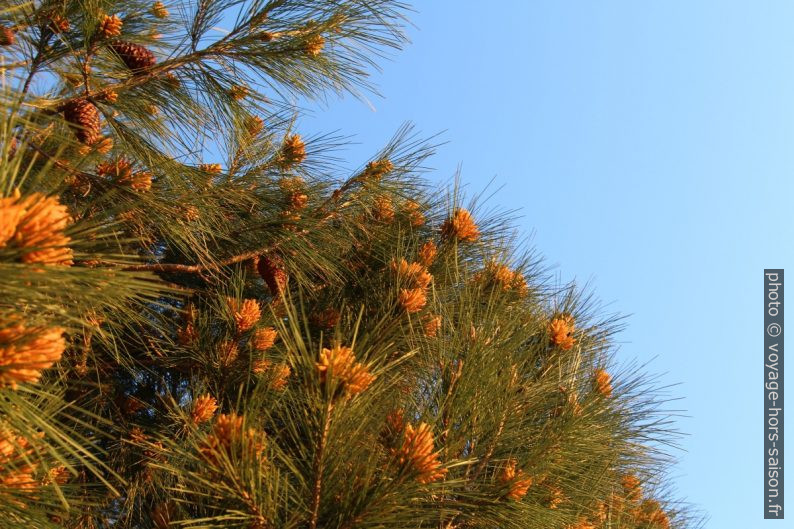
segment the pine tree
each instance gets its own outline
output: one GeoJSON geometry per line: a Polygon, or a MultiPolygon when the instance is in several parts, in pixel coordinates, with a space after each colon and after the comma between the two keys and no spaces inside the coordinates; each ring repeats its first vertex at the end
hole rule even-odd
{"type": "Polygon", "coordinates": [[[438,190],[423,175],[435,145],[404,126],[379,153],[346,175],[333,154],[344,141],[336,136],[303,137],[296,129],[297,101],[371,89],[366,76],[383,54],[403,46],[407,7],[394,0],[175,0],[171,2],[132,0],[10,0],[0,14],[0,49],[3,73],[0,136],[0,528],[415,528],[683,528],[698,525],[690,511],[671,496],[664,472],[671,459],[664,448],[675,441],[663,394],[640,369],[615,363],[613,338],[622,320],[603,314],[589,292],[554,282],[536,255],[515,242],[508,215],[489,213],[454,186],[438,190]]]}

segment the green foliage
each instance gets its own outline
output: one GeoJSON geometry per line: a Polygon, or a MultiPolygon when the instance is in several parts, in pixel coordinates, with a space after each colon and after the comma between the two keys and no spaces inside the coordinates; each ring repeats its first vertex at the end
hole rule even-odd
{"type": "Polygon", "coordinates": [[[14,1],[0,13],[0,67],[3,71],[0,129],[0,526],[92,528],[525,528],[693,528],[698,522],[668,491],[664,475],[670,457],[664,449],[676,440],[662,394],[639,368],[615,366],[613,337],[622,322],[603,313],[586,291],[554,283],[540,259],[516,243],[509,216],[484,212],[476,199],[466,204],[459,188],[433,189],[423,175],[435,145],[404,126],[374,158],[348,174],[340,169],[335,154],[345,139],[333,136],[302,138],[296,131],[297,101],[371,89],[366,79],[379,57],[402,46],[405,6],[392,0],[209,0],[154,3],[131,0],[14,1]]]}

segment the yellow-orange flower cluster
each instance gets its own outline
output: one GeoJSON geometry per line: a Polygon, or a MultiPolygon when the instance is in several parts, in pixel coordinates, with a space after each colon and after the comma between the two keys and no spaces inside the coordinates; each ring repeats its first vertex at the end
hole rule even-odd
{"type": "Polygon", "coordinates": [[[613,390],[611,382],[612,379],[610,374],[603,369],[596,369],[593,380],[593,386],[596,392],[605,397],[611,396],[613,390]]]}
{"type": "Polygon", "coordinates": [[[402,445],[395,453],[400,463],[409,466],[417,475],[417,481],[424,484],[430,483],[444,478],[448,471],[446,468],[442,468],[442,464],[434,447],[434,436],[429,425],[422,422],[415,427],[411,424],[407,424],[404,429],[402,445]]]}
{"type": "Polygon", "coordinates": [[[290,194],[288,200],[290,210],[295,211],[299,211],[303,209],[307,206],[309,197],[306,193],[301,192],[297,191],[290,194]]]}
{"type": "Polygon", "coordinates": [[[122,20],[116,15],[104,15],[99,26],[99,33],[106,38],[118,36],[120,35],[123,24],[122,20]]]}
{"type": "Polygon", "coordinates": [[[214,175],[220,174],[222,172],[222,168],[221,164],[217,163],[209,163],[205,164],[199,164],[198,169],[203,172],[214,175]]]}
{"type": "Polygon", "coordinates": [[[59,361],[66,347],[66,342],[63,336],[63,329],[58,327],[50,328],[27,328],[19,324],[0,330],[0,387],[7,386],[16,387],[19,382],[38,382],[42,371],[52,366],[55,362],[59,361]]]}
{"type": "Polygon", "coordinates": [[[279,162],[283,170],[284,169],[288,169],[303,162],[306,156],[305,144],[300,135],[294,134],[286,137],[280,151],[280,158],[279,162]]]}
{"type": "Polygon", "coordinates": [[[370,180],[379,181],[387,174],[393,170],[394,166],[390,160],[385,158],[375,161],[369,162],[364,170],[359,177],[362,180],[370,180]]]}
{"type": "Polygon", "coordinates": [[[11,245],[22,250],[21,262],[29,263],[71,265],[73,253],[68,246],[72,239],[63,233],[71,220],[66,206],[60,204],[57,197],[47,197],[39,193],[34,193],[24,198],[20,198],[18,192],[14,197],[0,198],[0,248],[11,245]]]}
{"type": "Polygon", "coordinates": [[[385,195],[381,195],[375,198],[372,209],[372,214],[375,219],[381,222],[387,223],[394,220],[395,212],[392,199],[385,195]]]}
{"type": "Polygon", "coordinates": [[[409,263],[404,258],[399,261],[393,261],[390,265],[393,272],[395,272],[401,284],[414,288],[427,288],[432,281],[432,276],[424,265],[420,263],[414,262],[409,263]]]}
{"type": "Polygon", "coordinates": [[[38,487],[39,483],[33,476],[39,465],[26,460],[34,454],[34,448],[28,439],[17,435],[5,428],[0,428],[0,486],[25,491],[29,491],[38,487]]]}
{"type": "Polygon", "coordinates": [[[320,354],[320,359],[316,366],[320,374],[320,379],[325,384],[329,384],[332,380],[339,383],[346,396],[352,396],[362,392],[369,387],[375,378],[364,364],[357,362],[353,351],[350,347],[336,345],[331,349],[323,348],[320,354]]]}
{"type": "Polygon", "coordinates": [[[269,385],[270,389],[280,390],[285,387],[292,372],[290,366],[283,362],[275,365],[269,360],[265,359],[261,359],[254,362],[252,371],[257,374],[265,374],[270,372],[271,378],[269,385]]]}
{"type": "Polygon", "coordinates": [[[645,499],[640,505],[635,514],[636,521],[642,526],[649,526],[657,529],[670,529],[670,523],[669,517],[663,509],[658,501],[649,499],[645,499]]]}
{"type": "Polygon", "coordinates": [[[251,339],[251,344],[255,351],[265,351],[273,346],[278,336],[278,331],[271,327],[264,327],[255,331],[251,339]]]}
{"type": "Polygon", "coordinates": [[[184,220],[188,222],[192,222],[196,221],[201,218],[201,214],[199,209],[193,205],[187,205],[181,209],[181,213],[184,220]]]}
{"type": "Polygon", "coordinates": [[[228,91],[229,96],[236,101],[240,101],[246,97],[250,94],[250,90],[247,86],[243,85],[233,85],[228,91]]]}
{"type": "Polygon", "coordinates": [[[198,337],[198,333],[195,327],[196,310],[192,305],[188,305],[183,315],[183,325],[178,330],[177,332],[178,344],[186,346],[194,344],[198,337]]]}
{"type": "Polygon", "coordinates": [[[325,44],[325,38],[321,35],[313,35],[307,40],[304,48],[307,54],[313,57],[317,56],[321,53],[323,49],[325,44]]]}
{"type": "Polygon", "coordinates": [[[409,263],[403,258],[398,262],[394,260],[391,264],[391,268],[396,274],[399,282],[407,288],[401,288],[398,294],[398,300],[403,310],[409,313],[415,313],[421,311],[427,303],[427,289],[432,280],[432,276],[423,264],[415,262],[409,263]]]}
{"type": "Polygon", "coordinates": [[[425,218],[422,212],[418,203],[412,200],[406,202],[404,207],[404,211],[413,227],[419,227],[425,224],[425,218]]]}
{"type": "Polygon", "coordinates": [[[398,296],[398,301],[401,307],[408,313],[413,313],[420,312],[427,303],[427,295],[425,289],[419,288],[414,288],[410,289],[400,289],[398,296]]]}
{"type": "Polygon", "coordinates": [[[132,171],[132,163],[125,159],[121,158],[116,160],[103,162],[97,165],[96,170],[98,175],[112,177],[117,184],[129,187],[136,191],[150,191],[152,184],[153,174],[148,171],[132,171]]]}
{"type": "Polygon", "coordinates": [[[71,28],[70,22],[60,14],[54,13],[49,15],[50,27],[55,33],[68,32],[71,28]]]}
{"type": "MultiPolygon", "coordinates": [[[[95,150],[99,153],[106,154],[111,151],[114,145],[114,142],[112,138],[107,136],[100,139],[94,146],[95,150]]],[[[107,93],[105,98],[107,102],[115,102],[118,96],[113,90],[107,93]]]]}
{"type": "Polygon", "coordinates": [[[208,394],[200,396],[194,400],[191,412],[191,419],[196,424],[200,424],[211,420],[218,408],[218,404],[215,398],[208,394]]]}
{"type": "Polygon", "coordinates": [[[424,324],[424,331],[426,336],[431,337],[436,337],[442,325],[442,319],[440,315],[435,315],[427,318],[424,324]]]}
{"type": "Polygon", "coordinates": [[[509,486],[507,497],[516,501],[520,501],[527,493],[533,482],[532,477],[526,476],[522,469],[517,469],[517,462],[511,458],[503,469],[500,475],[500,481],[509,486]]]}
{"type": "Polygon", "coordinates": [[[158,18],[163,19],[168,17],[169,13],[166,7],[163,2],[158,0],[152,4],[151,8],[151,12],[154,16],[158,18]]]}
{"type": "Polygon", "coordinates": [[[96,173],[101,176],[107,176],[114,177],[118,179],[128,177],[132,171],[132,164],[128,159],[120,158],[115,160],[102,162],[97,165],[96,169],[96,173]]]}
{"type": "Polygon", "coordinates": [[[231,458],[236,454],[255,457],[261,460],[265,447],[264,433],[252,428],[243,431],[244,417],[235,413],[219,415],[216,419],[211,432],[207,436],[199,449],[206,461],[212,465],[217,465],[224,457],[231,458]]]}
{"type": "Polygon", "coordinates": [[[631,474],[626,474],[621,479],[621,484],[623,488],[625,494],[627,498],[633,501],[638,499],[642,496],[642,491],[639,479],[635,475],[631,474]]]}
{"type": "Polygon", "coordinates": [[[566,499],[563,492],[558,486],[554,485],[547,485],[547,490],[548,492],[546,500],[547,500],[547,505],[549,509],[557,509],[561,503],[566,499]]]}
{"type": "Polygon", "coordinates": [[[119,180],[120,184],[128,185],[133,190],[142,192],[150,190],[152,186],[153,174],[148,171],[137,171],[130,176],[129,179],[119,180]]]}
{"type": "Polygon", "coordinates": [[[261,308],[258,302],[254,299],[246,299],[241,302],[233,298],[227,298],[229,308],[232,313],[238,332],[244,332],[252,329],[261,318],[261,308]]]}
{"type": "Polygon", "coordinates": [[[551,343],[563,350],[568,350],[572,348],[575,343],[575,339],[573,335],[575,328],[573,317],[569,315],[563,315],[552,318],[548,326],[548,331],[551,343]]]}
{"type": "Polygon", "coordinates": [[[465,209],[459,208],[454,211],[453,215],[442,224],[441,230],[442,238],[449,240],[455,239],[459,241],[470,242],[476,241],[479,237],[480,233],[478,227],[475,223],[469,211],[465,209]]]}
{"type": "Polygon", "coordinates": [[[478,274],[477,278],[492,282],[505,291],[512,291],[522,296],[526,294],[528,289],[526,280],[521,272],[517,270],[513,270],[506,265],[495,261],[490,261],[486,263],[484,271],[478,274]]]}
{"type": "Polygon", "coordinates": [[[426,241],[419,249],[418,254],[419,262],[427,267],[433,264],[435,260],[437,253],[437,247],[435,243],[431,241],[426,241]]]}

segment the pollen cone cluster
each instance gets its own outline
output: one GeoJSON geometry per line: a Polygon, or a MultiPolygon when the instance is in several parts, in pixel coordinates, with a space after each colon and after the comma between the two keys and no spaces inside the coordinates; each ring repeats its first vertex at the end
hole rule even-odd
{"type": "Polygon", "coordinates": [[[169,13],[164,3],[158,0],[152,4],[151,8],[151,12],[154,16],[158,18],[163,19],[168,17],[169,13]]]}
{"type": "Polygon", "coordinates": [[[439,314],[434,316],[431,316],[426,319],[424,325],[424,332],[427,337],[436,337],[442,325],[442,318],[439,314]]]}
{"type": "Polygon", "coordinates": [[[121,179],[129,177],[132,172],[132,163],[128,160],[120,157],[119,159],[110,161],[104,161],[97,165],[96,169],[96,173],[101,176],[106,176],[121,179]]]}
{"type": "Polygon", "coordinates": [[[432,265],[435,261],[437,254],[438,250],[436,244],[432,241],[426,241],[419,249],[418,254],[419,262],[427,267],[432,265]]]}
{"type": "Polygon", "coordinates": [[[16,435],[4,426],[0,424],[0,488],[13,489],[20,491],[28,492],[38,487],[40,482],[34,477],[38,464],[28,461],[35,453],[34,447],[27,438],[16,435]]]}
{"type": "Polygon", "coordinates": [[[217,163],[212,163],[208,164],[199,164],[198,167],[200,171],[214,175],[220,174],[222,172],[222,168],[221,164],[217,163]]]}
{"type": "Polygon", "coordinates": [[[411,424],[406,425],[403,434],[402,446],[395,452],[400,463],[409,467],[417,474],[417,481],[424,484],[430,483],[444,478],[448,471],[442,466],[434,447],[434,437],[430,426],[425,423],[420,423],[415,427],[411,424]]]}
{"type": "Polygon", "coordinates": [[[416,227],[414,228],[424,225],[426,220],[421,210],[421,206],[416,202],[412,200],[406,202],[404,208],[404,212],[407,216],[410,222],[411,226],[416,227]]]}
{"type": "Polygon", "coordinates": [[[200,447],[200,451],[207,463],[214,466],[219,465],[224,458],[232,458],[236,454],[261,458],[265,448],[264,434],[252,428],[243,431],[244,417],[235,413],[222,414],[217,417],[211,431],[207,436],[200,447]]]}
{"type": "Polygon", "coordinates": [[[308,55],[315,57],[319,55],[322,51],[324,47],[325,43],[325,38],[321,35],[312,35],[307,41],[305,46],[305,50],[308,55]]]}
{"type": "Polygon", "coordinates": [[[177,334],[178,343],[181,345],[186,346],[194,344],[198,337],[198,333],[195,327],[196,309],[191,305],[189,305],[184,312],[182,326],[178,329],[177,334]]]}
{"type": "Polygon", "coordinates": [[[641,527],[648,527],[654,529],[670,529],[670,520],[668,515],[663,509],[658,501],[650,499],[645,499],[640,505],[635,514],[636,520],[641,527]]]}
{"type": "Polygon", "coordinates": [[[294,134],[286,137],[279,153],[279,164],[283,170],[289,169],[301,163],[305,160],[306,156],[305,144],[300,135],[294,134]]]}
{"type": "Polygon", "coordinates": [[[611,396],[613,389],[611,381],[612,381],[611,375],[603,369],[597,369],[593,379],[593,386],[596,392],[605,397],[611,396]]]}
{"type": "Polygon", "coordinates": [[[398,282],[401,287],[398,294],[398,301],[403,310],[409,313],[415,313],[421,311],[427,303],[427,289],[432,281],[432,276],[423,264],[416,262],[409,263],[404,258],[399,261],[393,261],[390,266],[391,270],[397,275],[398,282]]]}
{"type": "Polygon", "coordinates": [[[191,412],[191,419],[196,424],[200,424],[208,421],[213,417],[215,412],[219,408],[216,400],[212,395],[205,394],[195,399],[191,412]]]}
{"type": "Polygon", "coordinates": [[[63,329],[57,327],[49,328],[28,328],[19,324],[0,330],[0,387],[7,386],[16,387],[18,383],[25,382],[35,383],[40,379],[42,371],[52,366],[55,362],[59,361],[66,347],[66,342],[63,336],[63,329]]]}
{"type": "Polygon", "coordinates": [[[353,350],[349,347],[337,345],[330,349],[324,347],[320,354],[320,359],[316,366],[320,375],[321,382],[325,384],[336,382],[340,384],[340,389],[349,397],[362,392],[374,381],[375,376],[371,374],[365,365],[356,361],[353,350]]]}
{"type": "Polygon", "coordinates": [[[398,302],[405,312],[410,313],[416,313],[421,311],[427,303],[427,295],[425,289],[419,288],[412,288],[408,289],[400,289],[398,296],[398,302]]]}
{"type": "Polygon", "coordinates": [[[274,364],[269,360],[265,359],[261,359],[254,362],[253,368],[253,372],[260,375],[270,375],[270,379],[269,386],[271,389],[280,390],[286,387],[289,378],[292,372],[291,368],[285,363],[274,364]]]}
{"type": "Polygon", "coordinates": [[[12,246],[20,250],[20,260],[25,263],[72,265],[73,252],[68,246],[72,239],[63,233],[71,221],[66,205],[61,205],[57,197],[47,197],[39,193],[34,193],[24,198],[14,197],[0,199],[0,248],[12,246]]]}
{"type": "Polygon", "coordinates": [[[533,483],[532,477],[526,476],[522,470],[517,468],[517,462],[511,459],[504,467],[500,475],[500,481],[508,486],[507,497],[516,501],[520,501],[526,494],[533,483]]]}
{"type": "Polygon", "coordinates": [[[398,261],[392,261],[390,267],[397,276],[400,283],[413,288],[427,288],[432,281],[432,276],[423,264],[415,262],[410,263],[403,258],[398,261]]]}
{"type": "Polygon", "coordinates": [[[375,219],[381,222],[388,223],[394,220],[395,214],[394,206],[391,198],[385,195],[381,195],[375,198],[372,209],[372,214],[375,219]]]}
{"type": "Polygon", "coordinates": [[[526,280],[520,271],[512,269],[506,265],[492,260],[486,264],[485,269],[481,275],[482,279],[489,281],[506,291],[512,291],[524,296],[528,290],[526,280]]]}
{"type": "Polygon", "coordinates": [[[228,305],[233,315],[237,330],[241,333],[252,329],[261,318],[261,309],[259,303],[254,299],[245,299],[242,302],[233,298],[227,298],[228,305]]]}
{"type": "Polygon", "coordinates": [[[112,37],[120,35],[123,24],[122,20],[116,15],[105,15],[100,22],[99,33],[106,38],[112,37]]]}
{"type": "Polygon", "coordinates": [[[393,170],[394,166],[392,162],[388,159],[384,158],[376,161],[369,162],[359,178],[364,181],[368,180],[379,181],[387,174],[393,170]]]}
{"type": "Polygon", "coordinates": [[[626,497],[631,500],[636,500],[640,498],[642,494],[642,490],[639,479],[635,475],[631,474],[627,474],[621,478],[621,484],[624,490],[626,497]]]}
{"type": "Polygon", "coordinates": [[[99,139],[101,128],[99,111],[95,105],[89,101],[84,99],[80,99],[67,103],[63,109],[64,118],[71,126],[78,140],[85,145],[93,145],[99,139]]]}
{"type": "Polygon", "coordinates": [[[255,331],[250,342],[255,351],[264,351],[269,349],[274,345],[278,335],[278,333],[273,327],[265,327],[255,331]]]}
{"type": "Polygon", "coordinates": [[[480,234],[478,226],[475,223],[469,211],[459,208],[454,211],[453,215],[442,224],[441,230],[442,238],[446,240],[456,240],[466,242],[472,242],[477,240],[480,234]]]}
{"type": "Polygon", "coordinates": [[[575,328],[573,317],[569,315],[561,315],[553,318],[550,322],[548,327],[548,331],[551,343],[563,350],[568,350],[572,348],[575,343],[575,339],[573,335],[575,328]]]}

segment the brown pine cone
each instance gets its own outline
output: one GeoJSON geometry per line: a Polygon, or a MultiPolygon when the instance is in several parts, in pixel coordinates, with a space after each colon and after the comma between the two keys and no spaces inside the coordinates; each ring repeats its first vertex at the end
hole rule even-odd
{"type": "Polygon", "coordinates": [[[71,125],[78,140],[84,144],[88,145],[92,145],[99,139],[101,126],[99,112],[95,105],[89,101],[82,99],[68,103],[63,110],[66,121],[71,125]]]}
{"type": "Polygon", "coordinates": [[[282,291],[286,286],[289,279],[288,275],[284,269],[281,259],[275,256],[269,257],[264,255],[259,257],[257,268],[259,274],[264,280],[271,292],[272,296],[279,296],[282,291]]]}
{"type": "Polygon", "coordinates": [[[114,43],[110,46],[119,56],[126,66],[131,70],[138,71],[150,68],[155,65],[156,61],[154,54],[143,46],[124,41],[119,41],[114,43]]]}
{"type": "Polygon", "coordinates": [[[12,46],[15,42],[15,35],[14,31],[10,28],[4,26],[0,26],[0,46],[12,46]]]}

